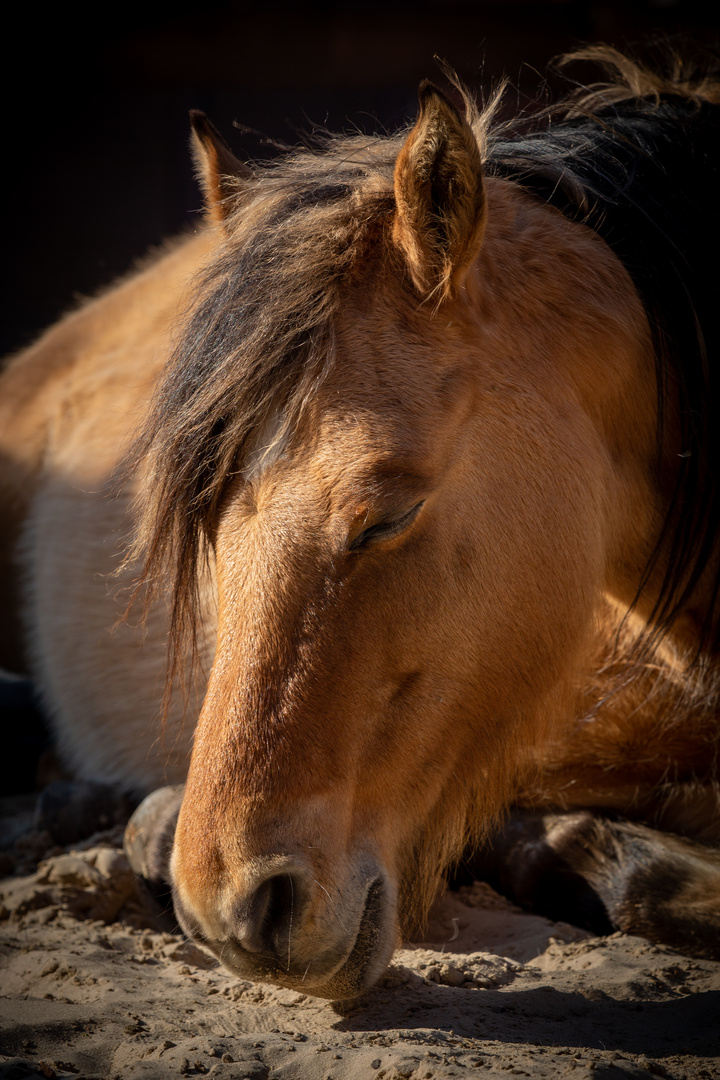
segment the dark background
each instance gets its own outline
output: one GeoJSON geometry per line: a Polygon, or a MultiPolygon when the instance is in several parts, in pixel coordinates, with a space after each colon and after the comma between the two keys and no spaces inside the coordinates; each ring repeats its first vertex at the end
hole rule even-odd
{"type": "Polygon", "coordinates": [[[5,284],[2,290],[2,354],[26,344],[80,295],[87,295],[129,267],[146,249],[194,220],[201,204],[188,153],[188,110],[194,106],[207,112],[241,157],[252,158],[273,152],[256,138],[233,129],[234,120],[283,141],[297,141],[296,129],[321,124],[336,129],[392,130],[414,116],[417,84],[425,76],[442,80],[432,56],[445,58],[478,91],[506,73],[525,94],[534,95],[548,60],[561,51],[598,39],[620,46],[659,32],[685,33],[702,42],[717,39],[720,20],[714,0],[628,0],[624,2],[480,0],[403,0],[294,3],[272,0],[264,2],[144,4],[133,1],[84,9],[59,4],[39,15],[36,5],[16,6],[14,30],[6,28],[3,73],[4,134],[3,203],[5,284]]]}

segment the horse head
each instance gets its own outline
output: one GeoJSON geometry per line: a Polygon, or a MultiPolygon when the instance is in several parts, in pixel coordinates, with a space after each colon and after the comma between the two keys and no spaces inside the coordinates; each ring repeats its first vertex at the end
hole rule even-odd
{"type": "Polygon", "coordinates": [[[598,599],[605,589],[630,602],[652,542],[657,498],[649,478],[656,445],[652,352],[643,308],[619,261],[596,235],[503,180],[483,175],[482,133],[475,118],[425,83],[416,124],[382,161],[370,145],[366,167],[331,152],[301,167],[319,172],[313,187],[281,172],[266,181],[249,176],[202,117],[195,120],[197,154],[220,241],[214,292],[204,307],[207,333],[192,332],[194,377],[178,361],[162,400],[188,405],[187,447],[158,460],[203,459],[182,512],[206,499],[205,531],[213,553],[218,597],[218,645],[196,734],[171,863],[176,912],[184,928],[238,974],[337,998],[355,993],[379,977],[402,933],[426,912],[448,863],[503,813],[534,744],[571,714],[581,669],[592,643],[598,599]],[[623,427],[622,396],[636,410],[632,446],[623,427]],[[229,267],[242,265],[242,295],[239,301],[227,286],[229,267]],[[203,427],[207,434],[202,454],[192,441],[203,427]],[[251,406],[238,406],[238,379],[251,406]]]}

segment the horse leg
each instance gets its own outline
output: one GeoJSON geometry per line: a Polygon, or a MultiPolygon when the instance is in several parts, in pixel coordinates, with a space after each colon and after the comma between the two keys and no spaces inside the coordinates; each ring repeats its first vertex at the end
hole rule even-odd
{"type": "Polygon", "coordinates": [[[504,830],[493,837],[471,869],[523,905],[548,916],[580,925],[598,934],[620,929],[698,956],[720,957],[720,786],[717,782],[720,747],[716,692],[704,684],[699,672],[687,674],[660,654],[655,662],[640,663],[616,648],[614,636],[608,632],[607,656],[601,656],[576,721],[539,750],[520,781],[515,811],[504,830]]]}
{"type": "Polygon", "coordinates": [[[720,959],[720,850],[637,823],[598,816],[587,810],[564,813],[537,813],[521,811],[511,817],[505,829],[496,835],[475,864],[468,867],[519,904],[547,917],[569,921],[599,934],[618,929],[697,957],[720,959]]]}

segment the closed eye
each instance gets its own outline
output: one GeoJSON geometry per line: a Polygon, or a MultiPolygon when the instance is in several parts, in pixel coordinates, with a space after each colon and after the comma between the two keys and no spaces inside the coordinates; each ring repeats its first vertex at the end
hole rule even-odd
{"type": "Polygon", "coordinates": [[[361,548],[369,546],[374,543],[390,539],[400,534],[407,529],[414,520],[424,504],[423,500],[401,516],[390,521],[381,521],[370,526],[358,534],[348,545],[350,551],[355,551],[361,548]]]}

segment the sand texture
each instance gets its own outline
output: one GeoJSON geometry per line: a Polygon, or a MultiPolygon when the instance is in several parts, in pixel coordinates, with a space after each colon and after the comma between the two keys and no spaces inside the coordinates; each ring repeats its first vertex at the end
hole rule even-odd
{"type": "Polygon", "coordinates": [[[320,1080],[522,1076],[603,1080],[720,1077],[720,963],[690,959],[621,933],[602,938],[519,911],[482,883],[447,895],[436,906],[425,942],[398,950],[384,983],[354,1002],[334,1003],[230,976],[209,956],[183,938],[128,867],[117,828],[70,849],[46,848],[47,836],[23,830],[21,820],[12,856],[0,855],[5,876],[0,885],[0,1077],[171,1078],[202,1075],[227,1080],[278,1078],[320,1080]]]}

